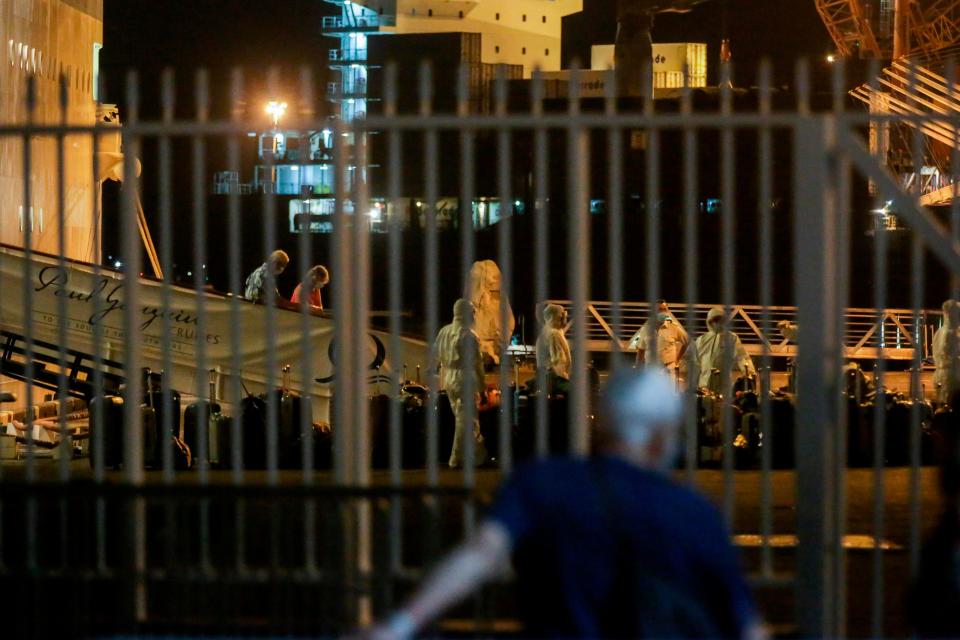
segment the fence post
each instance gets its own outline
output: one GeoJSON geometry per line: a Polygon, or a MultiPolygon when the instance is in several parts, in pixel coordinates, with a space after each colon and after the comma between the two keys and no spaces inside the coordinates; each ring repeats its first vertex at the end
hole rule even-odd
{"type": "Polygon", "coordinates": [[[834,546],[837,527],[834,505],[837,495],[834,471],[836,456],[834,435],[839,423],[836,398],[839,391],[840,337],[837,333],[836,314],[841,312],[836,282],[837,254],[846,247],[837,247],[837,216],[834,169],[831,157],[835,143],[835,120],[830,116],[808,116],[798,119],[794,136],[795,270],[799,333],[797,365],[798,375],[795,436],[798,546],[796,564],[797,614],[798,632],[801,637],[832,637],[842,633],[843,621],[838,619],[836,580],[839,559],[834,546]]]}

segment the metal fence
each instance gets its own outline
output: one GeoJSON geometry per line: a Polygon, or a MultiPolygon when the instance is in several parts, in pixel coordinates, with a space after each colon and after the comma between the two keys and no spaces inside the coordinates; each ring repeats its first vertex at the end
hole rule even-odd
{"type": "MultiPolygon", "coordinates": [[[[613,351],[601,366],[611,369],[633,361],[617,353],[642,316],[628,290],[649,301],[680,291],[675,310],[692,336],[700,334],[704,300],[717,300],[748,327],[764,390],[756,413],[763,446],[748,469],[739,468],[733,407],[720,399],[718,455],[709,469],[699,469],[702,400],[689,384],[685,458],[678,474],[716,497],[738,541],[770,621],[812,635],[903,633],[902,595],[890,586],[907,582],[918,566],[922,505],[936,500],[920,451],[925,404],[913,396],[904,469],[886,468],[886,415],[879,401],[871,415],[869,467],[848,472],[843,358],[876,357],[875,384],[885,386],[886,362],[904,352],[917,376],[928,353],[926,255],[938,260],[945,298],[960,270],[956,200],[950,232],[889,176],[861,139],[870,124],[929,121],[953,129],[951,117],[872,114],[845,110],[844,67],[835,65],[831,108],[814,109],[807,65],[799,64],[791,109],[775,109],[770,67],[762,64],[752,110],[737,104],[726,66],[713,111],[694,110],[693,91],[683,90],[674,110],[649,101],[579,100],[577,73],[572,71],[568,100],[544,102],[542,81],[530,82],[529,110],[510,108],[505,78],[494,83],[493,114],[471,114],[467,71],[459,73],[456,113],[433,113],[432,69],[421,69],[418,113],[399,113],[396,75],[387,68],[382,113],[334,126],[335,206],[328,254],[318,255],[317,239],[306,232],[280,241],[275,220],[285,215],[273,194],[257,194],[263,228],[249,228],[239,192],[228,193],[226,219],[211,227],[207,186],[215,170],[241,171],[241,143],[255,122],[210,118],[210,80],[203,71],[196,76],[194,118],[177,117],[173,75],[160,77],[161,118],[140,119],[141,78],[126,77],[119,228],[96,229],[97,235],[120,234],[120,270],[33,251],[32,224],[23,224],[21,245],[0,250],[4,376],[19,381],[19,400],[4,417],[17,439],[17,458],[0,466],[0,581],[24,597],[10,615],[23,635],[48,635],[51,631],[341,633],[394,605],[441,550],[475,527],[482,504],[522,455],[588,454],[595,399],[590,350],[613,351]],[[445,470],[444,435],[450,428],[432,359],[432,343],[456,296],[469,294],[470,269],[476,259],[494,259],[500,268],[499,300],[528,308],[550,298],[569,301],[574,369],[563,413],[555,414],[545,393],[520,394],[521,373],[545,387],[545,373],[518,365],[505,338],[495,345],[501,358],[487,376],[500,401],[481,408],[485,435],[497,458],[496,469],[445,470]],[[855,240],[857,174],[867,178],[909,227],[906,260],[892,252],[885,232],[872,236],[872,310],[849,307],[855,240]],[[291,251],[297,274],[325,261],[333,275],[331,312],[290,305],[268,295],[261,306],[244,300],[244,273],[277,247],[291,251]],[[392,215],[384,244],[373,242],[365,215],[374,196],[390,203],[417,197],[424,226],[415,237],[392,215]],[[156,170],[156,200],[142,203],[155,217],[160,277],[132,278],[144,268],[138,159],[156,170]],[[797,321],[795,395],[768,393],[775,357],[785,352],[775,321],[797,321]],[[497,198],[501,217],[488,233],[475,229],[473,203],[479,195],[497,198]],[[192,243],[192,286],[174,282],[174,245],[192,243]],[[908,309],[889,310],[891,268],[907,275],[908,309]],[[438,229],[435,204],[452,196],[460,202],[456,229],[438,229]],[[227,292],[209,292],[205,272],[214,259],[226,263],[227,292]],[[186,435],[191,404],[195,468],[185,471],[176,435],[186,435]],[[723,206],[708,220],[700,209],[706,184],[723,206]],[[793,448],[795,464],[775,469],[777,439],[793,448]],[[254,237],[262,256],[241,255],[245,238],[254,237]],[[189,165],[189,184],[175,183],[174,166],[189,165]],[[607,201],[602,219],[590,213],[598,193],[607,201]],[[110,429],[120,425],[122,450],[111,450],[110,429]],[[626,244],[627,228],[642,231],[642,245],[626,244]],[[175,208],[177,193],[189,193],[189,212],[175,208]],[[173,153],[177,140],[187,140],[188,160],[173,153]],[[423,177],[415,194],[405,181],[414,171],[423,177]],[[857,533],[868,549],[848,552],[857,533]],[[606,291],[607,302],[594,302],[590,289],[606,291]],[[120,413],[106,400],[112,393],[123,400],[120,413]],[[459,193],[441,191],[451,175],[459,193]],[[775,408],[789,403],[789,424],[775,408]],[[423,378],[405,381],[415,366],[423,378]]],[[[102,127],[30,120],[0,126],[0,136],[20,141],[21,166],[30,168],[34,141],[92,135],[94,176],[102,127]]],[[[494,633],[515,616],[508,585],[499,585],[455,616],[474,620],[466,629],[494,633]]],[[[311,74],[304,71],[287,128],[307,131],[331,126],[316,114],[311,74]]],[[[243,76],[230,77],[232,104],[244,98],[243,76]]],[[[29,211],[33,179],[23,171],[22,201],[29,211]]],[[[278,276],[267,270],[264,290],[274,292],[278,276]]],[[[510,308],[500,305],[500,325],[509,325],[510,308]]],[[[60,188],[60,229],[67,199],[60,188]]]]}

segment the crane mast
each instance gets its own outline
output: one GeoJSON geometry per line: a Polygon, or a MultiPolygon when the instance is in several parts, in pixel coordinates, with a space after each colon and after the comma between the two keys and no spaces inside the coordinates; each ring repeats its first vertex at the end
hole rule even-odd
{"type": "Polygon", "coordinates": [[[849,94],[866,104],[871,112],[909,116],[941,116],[941,120],[904,119],[901,124],[879,121],[871,127],[871,149],[900,180],[903,187],[919,193],[921,203],[929,205],[947,204],[953,199],[954,186],[952,177],[960,168],[951,166],[959,135],[952,123],[960,113],[960,102],[953,87],[956,78],[948,79],[945,62],[960,46],[960,0],[814,0],[818,12],[840,55],[846,58],[877,59],[887,64],[875,82],[855,87],[849,94]],[[913,157],[912,130],[920,130],[924,140],[922,158],[913,157]]]}

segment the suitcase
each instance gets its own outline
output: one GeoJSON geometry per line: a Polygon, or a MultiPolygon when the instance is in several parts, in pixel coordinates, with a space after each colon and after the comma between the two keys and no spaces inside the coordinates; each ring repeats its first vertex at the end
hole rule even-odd
{"type": "Polygon", "coordinates": [[[248,469],[266,469],[266,424],[267,406],[263,398],[256,396],[249,395],[241,401],[241,435],[243,443],[243,468],[248,469]]]}
{"type": "Polygon", "coordinates": [[[163,372],[157,373],[144,368],[144,398],[143,403],[155,410],[158,430],[163,428],[165,415],[169,414],[171,418],[171,433],[166,435],[181,437],[181,397],[178,391],[170,388],[170,399],[167,407],[164,406],[162,384],[163,372]]]}
{"type": "MultiPolygon", "coordinates": [[[[98,441],[102,440],[104,467],[110,469],[119,469],[123,464],[124,440],[124,402],[122,397],[117,396],[95,397],[90,403],[90,464],[92,469],[95,465],[95,457],[94,452],[98,441]],[[96,427],[98,421],[102,421],[102,434],[96,427]]],[[[155,468],[162,465],[157,439],[156,414],[152,408],[141,405],[142,419],[144,468],[155,468]]]]}
{"type": "Polygon", "coordinates": [[[370,443],[371,447],[371,467],[375,469],[384,469],[389,468],[390,462],[390,397],[384,394],[373,395],[369,400],[370,443]]]}
{"type": "Polygon", "coordinates": [[[199,453],[199,431],[202,422],[207,429],[206,458],[208,465],[214,468],[227,468],[231,466],[229,456],[231,451],[232,421],[230,417],[223,415],[221,407],[217,400],[215,370],[211,370],[209,401],[203,400],[193,403],[185,409],[183,423],[183,440],[190,449],[196,463],[196,457],[199,453]]]}
{"type": "Polygon", "coordinates": [[[771,457],[773,469],[788,469],[793,468],[795,461],[795,409],[792,398],[786,394],[772,393],[770,399],[771,421],[771,457]]]}

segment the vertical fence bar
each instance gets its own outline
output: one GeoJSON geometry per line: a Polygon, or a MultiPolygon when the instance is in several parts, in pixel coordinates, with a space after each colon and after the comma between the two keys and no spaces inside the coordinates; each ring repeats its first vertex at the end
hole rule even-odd
{"type": "MultiPolygon", "coordinates": [[[[124,184],[121,193],[121,231],[124,272],[125,305],[123,315],[125,389],[124,394],[124,446],[123,457],[125,482],[135,486],[144,482],[144,435],[142,425],[141,357],[138,340],[141,317],[139,306],[139,275],[141,271],[141,238],[138,226],[137,205],[139,195],[139,180],[136,170],[137,159],[140,155],[140,138],[124,130],[123,140],[124,156],[124,184]]],[[[145,504],[142,498],[133,498],[130,503],[129,523],[130,539],[127,546],[130,562],[129,568],[134,580],[131,593],[132,619],[140,622],[146,618],[146,583],[144,579],[146,564],[146,547],[145,504]]],[[[129,72],[126,79],[127,121],[130,126],[137,124],[139,109],[139,80],[136,73],[129,72]]]]}
{"type": "MultiPolygon", "coordinates": [[[[438,409],[437,404],[439,384],[436,367],[436,346],[435,341],[439,326],[439,278],[440,266],[437,221],[438,175],[439,169],[437,131],[431,127],[424,134],[425,153],[424,162],[425,184],[425,201],[422,209],[425,233],[424,272],[425,294],[425,330],[430,364],[427,369],[426,438],[427,485],[434,488],[439,482],[438,459],[440,454],[438,444],[438,409]]],[[[420,66],[419,109],[420,116],[427,119],[432,112],[433,90],[433,68],[427,61],[420,66]]]]}
{"type": "MultiPolygon", "coordinates": [[[[172,221],[172,159],[171,140],[169,135],[161,135],[158,140],[158,206],[160,218],[160,261],[163,279],[161,291],[161,330],[163,336],[172,336],[171,301],[173,226],[172,221]]],[[[163,70],[160,78],[161,106],[161,121],[167,126],[175,120],[175,96],[174,73],[170,68],[163,70]]],[[[166,536],[164,553],[165,568],[172,571],[176,563],[176,542],[178,530],[176,506],[168,501],[164,506],[166,525],[173,534],[166,536]]],[[[180,428],[174,429],[174,417],[168,408],[173,406],[169,374],[161,375],[161,402],[164,409],[161,413],[160,433],[180,436],[180,428]]],[[[163,469],[162,480],[165,484],[172,484],[175,478],[172,437],[163,437],[161,444],[161,456],[163,469]]],[[[163,344],[161,352],[161,371],[166,374],[172,371],[172,354],[169,344],[163,344]]],[[[176,418],[179,427],[179,414],[176,418]]]]}
{"type": "MultiPolygon", "coordinates": [[[[641,344],[645,350],[647,362],[655,362],[659,368],[659,324],[660,270],[661,266],[660,247],[660,205],[659,201],[660,181],[660,131],[655,127],[649,127],[646,132],[645,174],[646,262],[646,295],[649,306],[647,324],[650,335],[641,338],[641,344]]],[[[652,120],[654,116],[653,81],[653,60],[644,60],[642,74],[643,111],[646,116],[652,120]]]]}
{"type": "MultiPolygon", "coordinates": [[[[58,465],[58,477],[61,482],[68,482],[70,475],[70,461],[72,457],[72,440],[67,429],[67,400],[69,393],[67,373],[67,349],[69,341],[67,331],[67,302],[65,296],[58,296],[57,303],[58,383],[58,424],[60,441],[58,446],[60,450],[58,465]]],[[[57,221],[57,263],[59,273],[66,277],[66,210],[65,187],[66,182],[65,135],[62,129],[56,136],[57,154],[57,193],[56,197],[57,221]]],[[[59,112],[60,126],[66,128],[69,123],[68,117],[69,97],[67,85],[62,80],[59,84],[59,112]]],[[[61,502],[61,523],[66,526],[66,502],[61,502]]],[[[61,539],[66,546],[67,530],[61,529],[61,539]]]]}
{"type": "MultiPolygon", "coordinates": [[[[195,135],[192,142],[193,254],[194,289],[197,317],[195,348],[197,406],[201,408],[196,415],[197,436],[198,478],[202,486],[209,482],[209,423],[212,411],[213,398],[209,397],[209,383],[205,374],[207,370],[207,313],[205,292],[207,279],[207,236],[206,187],[205,182],[207,145],[204,136],[195,135]]],[[[201,570],[209,574],[211,570],[210,547],[210,501],[204,498],[200,503],[199,537],[201,570]]],[[[207,122],[209,114],[209,79],[206,69],[199,69],[195,77],[196,121],[202,124],[207,122]]],[[[164,405],[164,413],[170,413],[171,406],[164,405]]],[[[164,431],[164,440],[170,440],[169,434],[164,431]]]]}
{"type": "MultiPolygon", "coordinates": [[[[501,391],[501,404],[498,417],[499,441],[499,467],[505,475],[512,469],[512,446],[513,406],[517,399],[511,389],[511,358],[508,350],[511,341],[510,324],[513,319],[509,302],[513,289],[512,231],[513,217],[515,213],[511,188],[512,168],[511,134],[508,128],[501,126],[497,133],[497,178],[500,207],[500,218],[497,224],[497,249],[501,276],[499,313],[500,333],[496,347],[500,359],[499,368],[499,387],[501,391]]],[[[504,67],[499,66],[495,82],[495,113],[498,118],[507,118],[507,87],[504,67]]]]}
{"type": "MultiPolygon", "coordinates": [[[[243,329],[240,316],[240,300],[244,293],[242,282],[241,244],[242,240],[239,185],[229,190],[227,204],[229,287],[230,292],[229,309],[230,325],[229,398],[233,405],[234,415],[230,425],[230,450],[228,455],[231,470],[230,481],[235,486],[242,485],[244,477],[241,409],[243,395],[241,349],[243,329]]],[[[234,504],[234,569],[240,575],[244,571],[246,551],[246,534],[245,501],[239,498],[234,504]]],[[[240,107],[243,94],[243,75],[241,69],[235,68],[231,70],[230,89],[231,120],[235,125],[240,122],[242,114],[240,107]]],[[[227,141],[227,161],[229,170],[239,175],[240,167],[240,145],[236,134],[231,134],[227,141]]]]}
{"type": "MultiPolygon", "coordinates": [[[[734,129],[727,124],[721,130],[721,295],[724,312],[725,331],[732,331],[733,317],[732,311],[735,298],[735,287],[736,255],[735,250],[736,208],[734,142],[734,129]]],[[[733,402],[731,373],[734,363],[733,334],[722,338],[731,344],[722,350],[720,375],[721,393],[727,401],[722,403],[721,428],[723,443],[723,509],[727,526],[733,530],[736,503],[733,449],[733,402]]],[[[732,95],[733,78],[731,63],[725,62],[721,69],[721,115],[728,119],[733,114],[732,95]]]]}
{"type": "MultiPolygon", "coordinates": [[[[264,338],[266,351],[265,366],[266,418],[266,475],[268,484],[275,485],[279,480],[279,443],[278,422],[281,399],[276,391],[276,373],[280,364],[277,358],[276,324],[278,303],[276,275],[268,261],[264,297],[266,326],[264,338]]],[[[277,205],[275,195],[278,178],[275,165],[276,159],[272,151],[264,155],[267,177],[263,197],[263,253],[269,261],[269,256],[276,248],[276,233],[275,222],[277,205]]],[[[278,94],[279,81],[277,68],[270,68],[267,80],[268,92],[271,97],[278,94]]],[[[275,129],[274,136],[280,132],[275,129]]]]}
{"type": "MultiPolygon", "coordinates": [[[[365,129],[353,127],[355,161],[354,174],[354,211],[352,223],[351,254],[353,269],[351,297],[353,306],[354,334],[350,356],[353,360],[351,371],[352,376],[349,391],[353,406],[354,422],[351,426],[353,430],[356,475],[354,481],[358,487],[368,486],[370,482],[370,453],[369,404],[367,395],[370,292],[369,209],[369,172],[368,149],[369,135],[365,129]]],[[[356,557],[357,575],[365,583],[369,583],[372,571],[371,550],[372,540],[371,505],[368,499],[357,503],[356,516],[357,520],[356,557]]],[[[372,619],[371,599],[368,592],[359,597],[357,623],[366,627],[372,619]]]]}
{"type": "MultiPolygon", "coordinates": [[[[608,246],[608,286],[612,309],[611,320],[611,328],[615,337],[612,342],[611,360],[612,370],[615,371],[623,364],[621,336],[623,329],[623,155],[623,130],[617,127],[608,127],[607,132],[607,166],[608,182],[607,186],[608,246]]],[[[605,114],[612,117],[617,115],[616,75],[613,69],[606,70],[604,104],[605,114]]]]}
{"type": "MultiPolygon", "coordinates": [[[[99,282],[102,278],[102,219],[101,198],[102,190],[99,178],[99,150],[101,146],[100,132],[102,128],[100,118],[96,119],[92,139],[91,178],[91,201],[93,246],[93,273],[94,281],[99,282]]],[[[102,575],[106,570],[106,504],[104,498],[98,494],[95,503],[95,562],[97,575],[102,575]]],[[[101,321],[92,325],[93,375],[94,398],[99,398],[101,402],[105,399],[104,384],[103,349],[103,329],[101,321]]],[[[101,485],[105,479],[103,437],[93,438],[90,447],[94,484],[101,485]]],[[[91,412],[89,425],[91,432],[102,436],[104,429],[103,411],[91,412]]],[[[105,90],[104,75],[98,77],[97,107],[98,113],[102,107],[101,100],[105,90]]],[[[98,294],[93,296],[93,313],[99,318],[103,305],[102,296],[98,294]]]]}
{"type": "MultiPolygon", "coordinates": [[[[465,127],[460,134],[461,167],[460,165],[461,183],[460,209],[461,283],[464,298],[470,299],[470,270],[475,258],[475,244],[472,207],[475,194],[475,133],[465,127]]],[[[477,415],[477,407],[470,399],[477,393],[485,390],[475,388],[473,375],[464,375],[465,384],[463,394],[464,401],[463,468],[463,485],[470,490],[475,486],[475,476],[474,459],[477,448],[473,433],[473,425],[477,415]]],[[[470,113],[470,98],[469,71],[466,66],[461,66],[458,71],[457,100],[457,112],[460,117],[468,117],[470,113]]],[[[472,503],[468,502],[465,506],[465,528],[468,534],[473,532],[475,514],[472,503]]],[[[475,355],[471,349],[461,355],[465,372],[473,372],[475,364],[475,355]]]]}
{"type": "MultiPolygon", "coordinates": [[[[402,330],[401,308],[403,291],[402,285],[403,265],[400,207],[402,172],[402,139],[400,130],[393,128],[388,133],[388,201],[392,206],[388,222],[388,252],[389,286],[388,299],[390,318],[390,353],[401,354],[400,334],[402,330]]],[[[394,488],[402,485],[403,440],[401,429],[401,407],[399,390],[404,381],[400,380],[400,369],[394,365],[391,371],[390,387],[391,393],[389,420],[390,439],[390,482],[394,488]]],[[[398,573],[402,566],[403,529],[402,504],[399,497],[391,497],[390,515],[390,570],[398,573]]],[[[397,114],[397,89],[396,66],[392,63],[385,68],[384,115],[389,118],[397,114]]]]}
{"type": "MultiPolygon", "coordinates": [[[[300,287],[300,332],[302,357],[300,370],[301,392],[300,414],[297,418],[301,443],[301,481],[304,486],[313,486],[315,482],[315,472],[313,416],[313,404],[319,401],[315,392],[313,358],[308,356],[313,349],[312,332],[314,310],[311,305],[314,282],[311,273],[313,262],[313,246],[309,199],[313,195],[311,186],[300,183],[300,191],[306,205],[298,232],[300,287]]],[[[300,69],[299,78],[300,92],[297,117],[297,134],[303,136],[315,119],[313,74],[310,67],[305,66],[300,69]]],[[[316,501],[308,498],[303,503],[304,527],[304,568],[307,575],[315,579],[317,574],[316,501]]],[[[306,173],[305,165],[301,165],[299,172],[302,180],[306,173]]]]}
{"type": "MultiPolygon", "coordinates": [[[[960,127],[960,123],[954,114],[949,123],[953,133],[950,161],[950,181],[953,186],[953,194],[950,207],[950,227],[952,237],[956,240],[960,240],[960,169],[960,127]]],[[[957,92],[957,84],[956,80],[957,66],[955,57],[949,57],[945,65],[945,74],[949,94],[955,96],[957,92]]],[[[960,274],[952,274],[950,281],[950,299],[960,299],[960,274]]]]}
{"type": "MultiPolygon", "coordinates": [[[[874,305],[876,309],[876,334],[878,338],[878,355],[875,371],[876,400],[873,418],[873,527],[874,545],[872,551],[871,630],[873,637],[878,638],[883,635],[884,601],[885,595],[884,562],[882,544],[885,527],[885,476],[884,469],[886,430],[886,394],[884,386],[885,366],[885,328],[887,296],[887,239],[886,219],[875,219],[874,232],[874,305]]],[[[879,69],[875,62],[871,66],[869,78],[873,89],[878,90],[879,69]]]]}
{"type": "MultiPolygon", "coordinates": [[[[32,271],[33,249],[33,186],[31,176],[33,164],[33,142],[27,130],[22,137],[23,195],[23,205],[21,217],[24,263],[21,295],[24,312],[24,324],[25,396],[25,419],[27,448],[25,480],[31,483],[36,481],[35,443],[33,434],[34,426],[34,387],[33,380],[35,375],[33,321],[32,321],[34,301],[32,271]]],[[[28,503],[26,523],[27,531],[28,566],[32,566],[35,561],[35,502],[32,498],[28,503]]],[[[36,111],[36,80],[34,76],[29,76],[27,81],[26,106],[26,127],[35,125],[36,111]]]]}
{"type": "MultiPolygon", "coordinates": [[[[172,336],[171,301],[171,292],[173,264],[172,186],[172,159],[171,140],[169,135],[162,135],[158,141],[159,164],[158,171],[159,184],[160,242],[160,256],[163,279],[161,294],[161,305],[162,309],[161,328],[164,336],[172,336]]],[[[179,423],[179,416],[174,417],[168,408],[172,406],[172,393],[169,374],[172,370],[172,353],[169,344],[163,344],[161,356],[161,369],[164,374],[161,378],[161,401],[164,408],[162,415],[161,433],[180,436],[180,428],[174,429],[174,419],[179,423]]],[[[175,120],[175,95],[174,74],[171,69],[165,69],[161,76],[161,87],[162,123],[169,125],[175,120]]],[[[173,444],[171,437],[164,437],[162,445],[163,481],[171,484],[174,479],[173,444]]],[[[173,540],[170,540],[170,556],[173,551],[173,540]]]]}
{"type": "Polygon", "coordinates": [[[570,71],[567,137],[568,223],[568,265],[574,327],[572,382],[570,402],[569,449],[572,454],[583,456],[589,453],[589,428],[588,421],[589,405],[587,359],[587,302],[589,298],[590,231],[589,208],[589,143],[588,132],[579,121],[580,103],[579,70],[575,65],[570,71]]]}
{"type": "MultiPolygon", "coordinates": [[[[772,360],[770,350],[770,334],[772,326],[771,308],[773,304],[773,226],[772,222],[773,168],[772,130],[767,122],[761,125],[759,136],[759,191],[760,251],[759,259],[762,341],[760,399],[761,485],[761,519],[760,528],[763,545],[761,551],[761,574],[766,577],[773,576],[773,556],[770,538],[773,528],[772,454],[771,404],[770,400],[772,360]]],[[[769,117],[772,109],[771,91],[772,71],[769,59],[763,59],[760,64],[758,81],[759,93],[759,109],[762,116],[769,117]]]]}
{"type": "Polygon", "coordinates": [[[797,515],[797,594],[796,606],[799,636],[832,636],[833,609],[835,602],[832,544],[834,531],[832,502],[834,489],[829,456],[835,407],[837,338],[834,334],[836,308],[834,267],[834,200],[831,193],[831,166],[828,153],[833,143],[832,121],[809,116],[803,106],[809,93],[809,75],[805,60],[797,66],[797,86],[801,102],[800,115],[794,128],[794,152],[793,165],[795,213],[795,271],[799,326],[797,420],[796,433],[805,435],[796,439],[797,515]]]}
{"type": "MultiPolygon", "coordinates": [[[[534,249],[535,291],[536,317],[538,322],[537,331],[542,330],[543,320],[542,316],[543,306],[548,297],[548,281],[549,261],[548,244],[550,231],[548,227],[549,201],[548,169],[547,156],[549,152],[549,146],[546,127],[537,126],[534,131],[534,181],[535,187],[534,230],[535,242],[534,249]]],[[[538,364],[536,368],[537,391],[533,409],[535,417],[535,452],[538,459],[548,455],[548,434],[547,371],[538,364]]],[[[541,71],[536,70],[531,85],[531,113],[538,118],[543,115],[544,81],[541,71]]]]}
{"type": "MultiPolygon", "coordinates": [[[[684,86],[681,96],[681,113],[685,121],[682,131],[683,141],[683,175],[684,265],[685,330],[689,336],[695,336],[697,328],[695,310],[698,294],[699,247],[698,238],[697,196],[698,190],[698,152],[697,131],[689,121],[692,114],[692,93],[689,83],[689,69],[685,69],[684,86]]],[[[692,486],[696,481],[699,454],[697,406],[699,381],[694,376],[698,371],[699,365],[696,345],[693,343],[691,357],[687,360],[697,366],[688,366],[688,378],[685,396],[686,412],[685,452],[686,466],[685,479],[692,486]]]]}
{"type": "MultiPolygon", "coordinates": [[[[834,432],[834,521],[835,531],[833,543],[834,562],[833,575],[835,599],[832,624],[834,634],[839,638],[846,635],[846,613],[847,583],[846,550],[844,546],[844,535],[846,530],[847,510],[846,472],[847,468],[848,400],[843,393],[836,393],[836,412],[837,426],[834,432]]],[[[845,310],[849,301],[850,249],[851,222],[850,207],[850,164],[847,156],[839,155],[835,160],[836,190],[835,194],[837,282],[837,307],[834,330],[841,354],[836,367],[841,367],[844,361],[844,347],[846,327],[846,317],[845,310]]],[[[835,63],[832,76],[833,114],[838,128],[847,126],[844,116],[846,108],[846,66],[842,59],[835,63]]],[[[840,385],[846,381],[841,378],[840,385]]]]}

